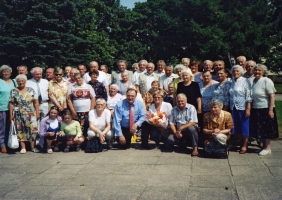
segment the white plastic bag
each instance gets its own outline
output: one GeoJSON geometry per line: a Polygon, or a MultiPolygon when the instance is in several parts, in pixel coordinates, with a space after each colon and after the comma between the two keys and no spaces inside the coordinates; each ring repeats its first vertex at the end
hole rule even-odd
{"type": "Polygon", "coordinates": [[[13,121],[11,121],[10,129],[9,134],[8,143],[8,147],[12,149],[17,149],[19,147],[19,143],[17,135],[15,126],[13,121]]]}

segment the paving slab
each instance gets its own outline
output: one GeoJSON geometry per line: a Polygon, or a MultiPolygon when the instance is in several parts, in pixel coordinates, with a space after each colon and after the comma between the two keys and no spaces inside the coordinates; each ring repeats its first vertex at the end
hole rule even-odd
{"type": "Polygon", "coordinates": [[[211,175],[192,175],[191,178],[190,185],[189,185],[190,187],[207,188],[227,188],[231,189],[235,188],[232,177],[231,175],[215,175],[217,176],[211,175]]]}
{"type": "Polygon", "coordinates": [[[18,185],[0,185],[0,199],[3,199],[5,195],[18,187],[18,185]]]}
{"type": "MultiPolygon", "coordinates": [[[[0,176],[0,186],[9,185],[17,185],[19,186],[26,182],[27,182],[32,179],[39,175],[35,174],[25,174],[9,173],[5,173],[0,176]]],[[[2,171],[1,172],[2,174],[2,171]]]]}
{"type": "Polygon", "coordinates": [[[89,188],[82,186],[75,187],[65,186],[61,186],[56,188],[58,189],[49,194],[50,199],[65,199],[70,200],[68,199],[74,200],[83,199],[96,199],[96,197],[94,198],[93,195],[96,189],[95,187],[89,188]]]}
{"type": "Polygon", "coordinates": [[[154,186],[147,186],[142,193],[141,197],[138,199],[143,200],[160,200],[158,199],[167,200],[175,200],[186,199],[188,189],[187,187],[179,186],[174,186],[170,187],[164,186],[166,187],[154,186]]]}
{"type": "Polygon", "coordinates": [[[188,189],[187,196],[187,200],[193,199],[197,199],[201,200],[203,199],[216,200],[227,200],[225,199],[232,200],[237,200],[238,198],[237,192],[233,189],[227,188],[219,188],[201,187],[189,187],[188,189]]]}

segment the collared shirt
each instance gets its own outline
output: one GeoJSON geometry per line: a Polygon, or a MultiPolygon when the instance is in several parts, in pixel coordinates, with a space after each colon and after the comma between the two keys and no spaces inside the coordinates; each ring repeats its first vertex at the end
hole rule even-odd
{"type": "Polygon", "coordinates": [[[154,71],[155,74],[159,74],[159,76],[161,76],[165,74],[165,70],[164,70],[161,72],[160,72],[157,70],[154,71]]]}
{"type": "Polygon", "coordinates": [[[251,85],[251,87],[252,87],[254,79],[255,78],[254,75],[249,76],[246,71],[243,75],[243,77],[248,79],[251,85]]]}
{"type": "MultiPolygon", "coordinates": [[[[129,118],[130,106],[126,98],[125,100],[119,101],[115,107],[114,117],[113,119],[114,129],[117,136],[121,136],[123,135],[122,132],[121,127],[128,128],[129,128],[129,118]]],[[[141,100],[135,99],[134,104],[133,102],[134,116],[134,123],[138,126],[140,127],[145,120],[146,118],[146,114],[143,102],[141,100]]]]}
{"type": "MultiPolygon", "coordinates": [[[[104,71],[99,71],[99,75],[97,79],[98,81],[103,83],[106,88],[109,84],[108,78],[106,74],[107,73],[102,72],[104,71]]],[[[91,78],[89,75],[89,72],[88,72],[84,74],[83,78],[86,84],[87,83],[91,80],[91,78]]]]}
{"type": "Polygon", "coordinates": [[[216,87],[218,82],[213,80],[212,81],[211,85],[210,85],[207,87],[205,87],[203,82],[199,83],[200,91],[202,95],[202,110],[205,111],[209,111],[210,109],[208,105],[211,100],[212,100],[213,94],[214,91],[216,87]]]}
{"type": "Polygon", "coordinates": [[[236,80],[233,79],[231,84],[229,92],[230,92],[230,108],[232,111],[234,106],[235,106],[237,110],[245,110],[246,108],[246,103],[248,102],[252,102],[251,93],[251,87],[249,81],[245,78],[241,76],[236,80]]]}
{"type": "MultiPolygon", "coordinates": [[[[56,98],[58,102],[63,108],[67,108],[67,101],[66,103],[67,94],[69,87],[69,82],[67,80],[61,79],[63,80],[59,83],[55,80],[53,80],[49,81],[49,93],[52,93],[56,98]]],[[[51,101],[49,101],[49,110],[52,106],[56,105],[51,101]]]]}
{"type": "MultiPolygon", "coordinates": [[[[146,77],[146,83],[147,83],[146,87],[146,91],[149,91],[151,88],[151,83],[155,80],[154,73],[150,74],[149,75],[146,71],[144,74],[146,77]]],[[[139,77],[135,84],[138,85],[139,85],[140,81],[140,79],[139,77]]]]}
{"type": "Polygon", "coordinates": [[[172,112],[169,121],[170,124],[173,124],[177,126],[177,130],[181,125],[184,125],[190,122],[195,122],[197,125],[198,121],[197,116],[197,112],[194,106],[190,104],[187,103],[182,112],[177,105],[172,110],[172,112]]]}
{"type": "Polygon", "coordinates": [[[111,83],[111,74],[107,73],[106,73],[108,80],[109,86],[111,83]]]}
{"type": "Polygon", "coordinates": [[[160,76],[159,83],[160,81],[160,88],[165,89],[167,92],[168,90],[168,85],[173,82],[173,79],[178,78],[178,75],[172,73],[169,77],[164,74],[165,75],[160,76]]]}
{"type": "Polygon", "coordinates": [[[140,74],[147,72],[146,71],[146,69],[143,71],[137,70],[139,71],[134,72],[133,77],[133,83],[136,84],[136,83],[139,79],[140,74]]]}
{"type": "Polygon", "coordinates": [[[36,94],[37,99],[38,97],[38,93],[37,82],[39,83],[40,91],[42,99],[42,102],[47,102],[49,100],[48,93],[48,84],[49,84],[48,80],[44,79],[39,79],[41,80],[37,81],[33,78],[32,78],[28,80],[27,79],[26,86],[27,87],[32,87],[36,94]]]}
{"type": "MultiPolygon", "coordinates": [[[[115,84],[119,81],[122,80],[121,75],[122,72],[118,70],[117,71],[113,71],[111,77],[111,81],[109,81],[113,84],[115,84]]],[[[133,82],[134,78],[132,71],[130,71],[126,69],[125,68],[124,72],[128,72],[128,80],[132,82],[133,82]]]]}
{"type": "Polygon", "coordinates": [[[223,82],[225,83],[219,84],[221,83],[216,84],[216,86],[214,90],[212,100],[216,99],[220,100],[223,104],[225,106],[229,106],[230,95],[229,93],[231,82],[227,80],[227,81],[223,82]]]}

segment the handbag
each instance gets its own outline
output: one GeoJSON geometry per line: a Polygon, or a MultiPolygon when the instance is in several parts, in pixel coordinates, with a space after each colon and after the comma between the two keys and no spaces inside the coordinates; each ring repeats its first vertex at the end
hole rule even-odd
{"type": "Polygon", "coordinates": [[[101,145],[100,138],[98,137],[94,137],[92,138],[88,141],[85,149],[85,153],[95,153],[102,152],[103,148],[102,143],[101,145]]]}
{"type": "Polygon", "coordinates": [[[8,147],[12,149],[16,149],[19,148],[19,141],[18,139],[16,130],[15,125],[13,121],[11,121],[9,134],[8,143],[8,147]]]}
{"type": "Polygon", "coordinates": [[[208,143],[204,145],[204,149],[205,155],[206,157],[215,158],[228,158],[228,146],[226,145],[224,145],[214,140],[213,141],[208,143]]]}

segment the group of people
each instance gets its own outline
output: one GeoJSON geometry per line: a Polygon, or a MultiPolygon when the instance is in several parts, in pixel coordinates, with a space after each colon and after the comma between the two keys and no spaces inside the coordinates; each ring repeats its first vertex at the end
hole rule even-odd
{"type": "Polygon", "coordinates": [[[262,148],[259,155],[266,155],[271,153],[270,140],[278,137],[278,128],[275,110],[275,90],[273,82],[266,77],[267,69],[265,65],[257,64],[253,60],[247,61],[243,55],[237,58],[238,63],[229,70],[225,68],[224,62],[220,60],[214,62],[207,60],[201,65],[200,61],[195,60],[191,62],[189,58],[183,58],[182,63],[175,66],[168,65],[162,60],[158,60],[156,70],[154,63],[142,60],[132,65],[132,71],[128,70],[126,60],[121,60],[116,63],[118,69],[109,74],[107,65],[100,65],[95,61],[89,62],[89,73],[86,66],[81,64],[76,69],[69,66],[64,68],[46,68],[46,79],[42,79],[43,69],[39,67],[32,68],[30,72],[32,78],[27,79],[27,66],[17,66],[18,74],[15,79],[11,79],[12,68],[6,65],[0,66],[0,138],[1,152],[6,153],[10,123],[14,123],[21,148],[20,153],[26,153],[26,143],[29,142],[32,152],[38,152],[46,147],[47,154],[62,150],[67,153],[73,146],[75,151],[81,151],[81,145],[94,138],[98,138],[101,144],[106,142],[107,148],[111,150],[114,140],[118,142],[120,148],[125,149],[130,148],[133,135],[141,130],[141,148],[150,149],[149,140],[155,141],[155,147],[160,148],[160,142],[164,142],[164,148],[173,148],[176,143],[181,148],[192,147],[192,156],[198,156],[198,144],[199,136],[206,143],[214,142],[226,145],[230,139],[231,134],[235,134],[240,142],[238,151],[241,155],[247,152],[249,138],[255,138],[262,148]],[[164,123],[160,126],[148,120],[153,113],[161,113],[165,118],[164,123]]]}

